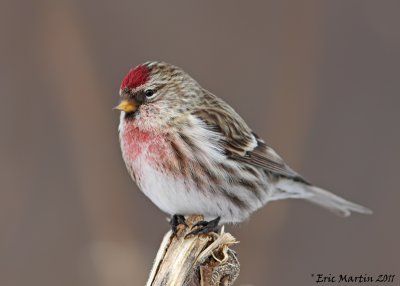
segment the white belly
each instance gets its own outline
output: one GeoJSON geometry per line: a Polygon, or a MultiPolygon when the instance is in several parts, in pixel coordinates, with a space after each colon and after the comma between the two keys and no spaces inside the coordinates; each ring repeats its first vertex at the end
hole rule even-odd
{"type": "Polygon", "coordinates": [[[200,214],[204,215],[207,220],[213,219],[219,216],[224,217],[227,207],[227,200],[220,196],[197,189],[194,184],[186,182],[181,178],[177,178],[166,174],[156,169],[141,158],[133,162],[133,169],[136,169],[137,183],[142,192],[156,205],[162,210],[170,215],[179,214],[183,215],[200,214]]]}

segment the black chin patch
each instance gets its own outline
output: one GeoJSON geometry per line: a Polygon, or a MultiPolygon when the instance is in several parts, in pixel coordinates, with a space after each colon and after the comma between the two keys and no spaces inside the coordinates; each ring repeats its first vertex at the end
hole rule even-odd
{"type": "Polygon", "coordinates": [[[134,119],[136,115],[138,112],[138,110],[137,110],[133,112],[125,112],[124,119],[126,120],[130,120],[134,119]]]}

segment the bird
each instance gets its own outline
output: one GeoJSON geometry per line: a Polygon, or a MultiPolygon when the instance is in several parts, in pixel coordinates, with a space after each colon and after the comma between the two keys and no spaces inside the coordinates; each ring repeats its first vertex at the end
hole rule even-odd
{"type": "Polygon", "coordinates": [[[255,211],[272,201],[291,198],[302,199],[321,206],[343,217],[349,216],[353,212],[364,214],[372,213],[370,209],[352,202],[314,185],[288,166],[285,162],[263,139],[256,135],[238,113],[223,100],[204,88],[192,77],[182,69],[171,64],[159,61],[150,61],[132,68],[123,79],[119,91],[119,104],[114,108],[120,111],[120,120],[118,128],[120,145],[124,162],[130,175],[142,192],[160,209],[171,216],[170,225],[175,232],[178,224],[185,224],[185,216],[194,215],[203,215],[204,220],[196,224],[191,234],[209,233],[224,224],[236,224],[244,221],[255,211]]]}

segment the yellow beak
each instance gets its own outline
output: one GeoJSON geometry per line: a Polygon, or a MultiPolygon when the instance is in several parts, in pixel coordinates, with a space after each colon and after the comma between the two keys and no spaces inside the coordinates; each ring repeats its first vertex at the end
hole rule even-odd
{"type": "Polygon", "coordinates": [[[126,100],[122,100],[118,106],[114,107],[114,109],[115,109],[126,112],[132,112],[136,111],[137,107],[138,107],[134,102],[126,100]]]}

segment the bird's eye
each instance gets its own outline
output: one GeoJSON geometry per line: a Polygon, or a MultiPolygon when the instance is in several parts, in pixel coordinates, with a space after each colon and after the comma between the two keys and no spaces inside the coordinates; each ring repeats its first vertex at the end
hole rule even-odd
{"type": "Polygon", "coordinates": [[[153,96],[154,94],[154,90],[150,89],[148,89],[144,91],[145,96],[148,97],[148,98],[153,96]]]}

